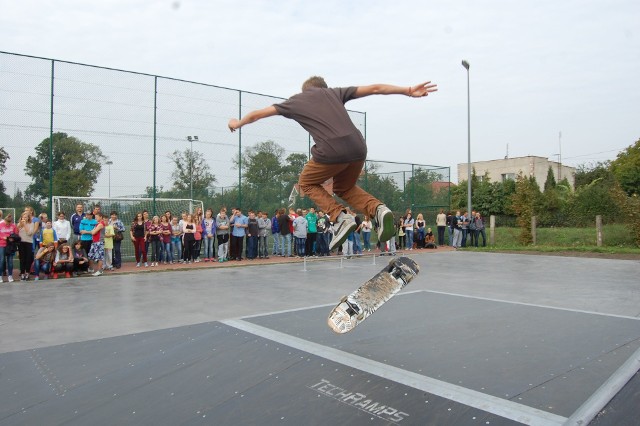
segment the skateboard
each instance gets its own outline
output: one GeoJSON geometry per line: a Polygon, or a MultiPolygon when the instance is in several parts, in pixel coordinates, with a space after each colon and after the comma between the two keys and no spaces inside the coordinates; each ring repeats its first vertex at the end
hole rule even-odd
{"type": "Polygon", "coordinates": [[[330,328],[338,334],[343,334],[352,330],[409,283],[419,273],[419,267],[416,262],[407,257],[399,257],[391,260],[387,266],[349,295],[343,297],[330,313],[327,322],[330,328]]]}

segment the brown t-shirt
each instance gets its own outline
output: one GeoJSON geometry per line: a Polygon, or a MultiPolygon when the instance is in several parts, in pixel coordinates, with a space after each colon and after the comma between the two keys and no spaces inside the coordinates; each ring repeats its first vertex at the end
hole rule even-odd
{"type": "Polygon", "coordinates": [[[344,105],[348,101],[354,98],[357,87],[339,88],[320,88],[312,87],[298,94],[279,104],[274,105],[279,115],[295,120],[313,137],[315,144],[311,149],[313,159],[319,163],[342,163],[365,160],[367,153],[366,143],[361,133],[352,122],[344,105]]]}

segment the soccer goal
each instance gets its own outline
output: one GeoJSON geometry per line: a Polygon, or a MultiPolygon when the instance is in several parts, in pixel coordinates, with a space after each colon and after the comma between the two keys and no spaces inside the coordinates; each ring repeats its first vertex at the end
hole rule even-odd
{"type": "Polygon", "coordinates": [[[0,212],[2,212],[2,218],[3,218],[9,214],[11,214],[13,218],[13,223],[17,223],[19,220],[19,218],[16,218],[16,213],[15,208],[4,207],[0,207],[0,212]]]}
{"type": "Polygon", "coordinates": [[[162,216],[167,211],[171,212],[172,216],[177,216],[179,220],[183,211],[190,213],[195,211],[198,207],[204,212],[203,202],[199,200],[155,198],[155,211],[154,208],[154,198],[112,198],[78,197],[53,196],[53,210],[50,217],[55,218],[58,212],[64,212],[68,221],[75,211],[78,204],[82,204],[85,212],[98,206],[107,219],[112,211],[116,211],[126,230],[125,237],[122,242],[121,251],[123,260],[131,260],[134,256],[134,248],[128,236],[130,226],[138,212],[148,211],[151,219],[154,215],[162,216]]]}

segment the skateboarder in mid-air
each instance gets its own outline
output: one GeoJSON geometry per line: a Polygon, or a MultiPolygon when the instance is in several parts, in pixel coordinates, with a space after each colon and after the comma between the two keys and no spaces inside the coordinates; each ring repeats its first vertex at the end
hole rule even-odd
{"type": "Polygon", "coordinates": [[[245,125],[270,116],[279,115],[295,120],[313,137],[315,144],[311,149],[312,157],[305,165],[299,179],[300,189],[312,199],[329,217],[334,224],[334,236],[330,245],[330,250],[342,244],[347,237],[356,227],[356,223],[352,215],[348,214],[344,206],[340,204],[321,185],[328,180],[333,178],[333,192],[355,209],[374,219],[379,240],[383,242],[387,241],[395,234],[393,213],[383,203],[356,185],[366,159],[367,149],[363,136],[352,122],[344,105],[347,101],[371,95],[383,95],[398,94],[413,97],[424,97],[437,90],[437,85],[427,82],[408,87],[404,87],[382,84],[355,87],[329,88],[323,78],[315,76],[304,82],[301,93],[295,95],[283,102],[250,112],[240,119],[231,119],[227,125],[232,132],[245,125]]]}

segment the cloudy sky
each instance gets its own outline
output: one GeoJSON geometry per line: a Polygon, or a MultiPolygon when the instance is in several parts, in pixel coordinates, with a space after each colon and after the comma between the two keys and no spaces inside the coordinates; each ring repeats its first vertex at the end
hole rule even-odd
{"type": "Polygon", "coordinates": [[[508,151],[510,157],[529,155],[557,158],[561,136],[563,163],[574,165],[610,159],[640,137],[640,3],[636,0],[534,0],[383,1],[345,0],[307,1],[135,0],[73,1],[0,0],[0,50],[155,74],[284,97],[298,92],[301,82],[311,75],[322,75],[333,86],[387,83],[409,86],[429,79],[438,84],[439,91],[425,99],[377,96],[349,102],[348,108],[366,112],[369,158],[450,166],[455,183],[457,164],[467,162],[467,78],[461,59],[470,61],[472,161],[503,158],[508,151]]]}

